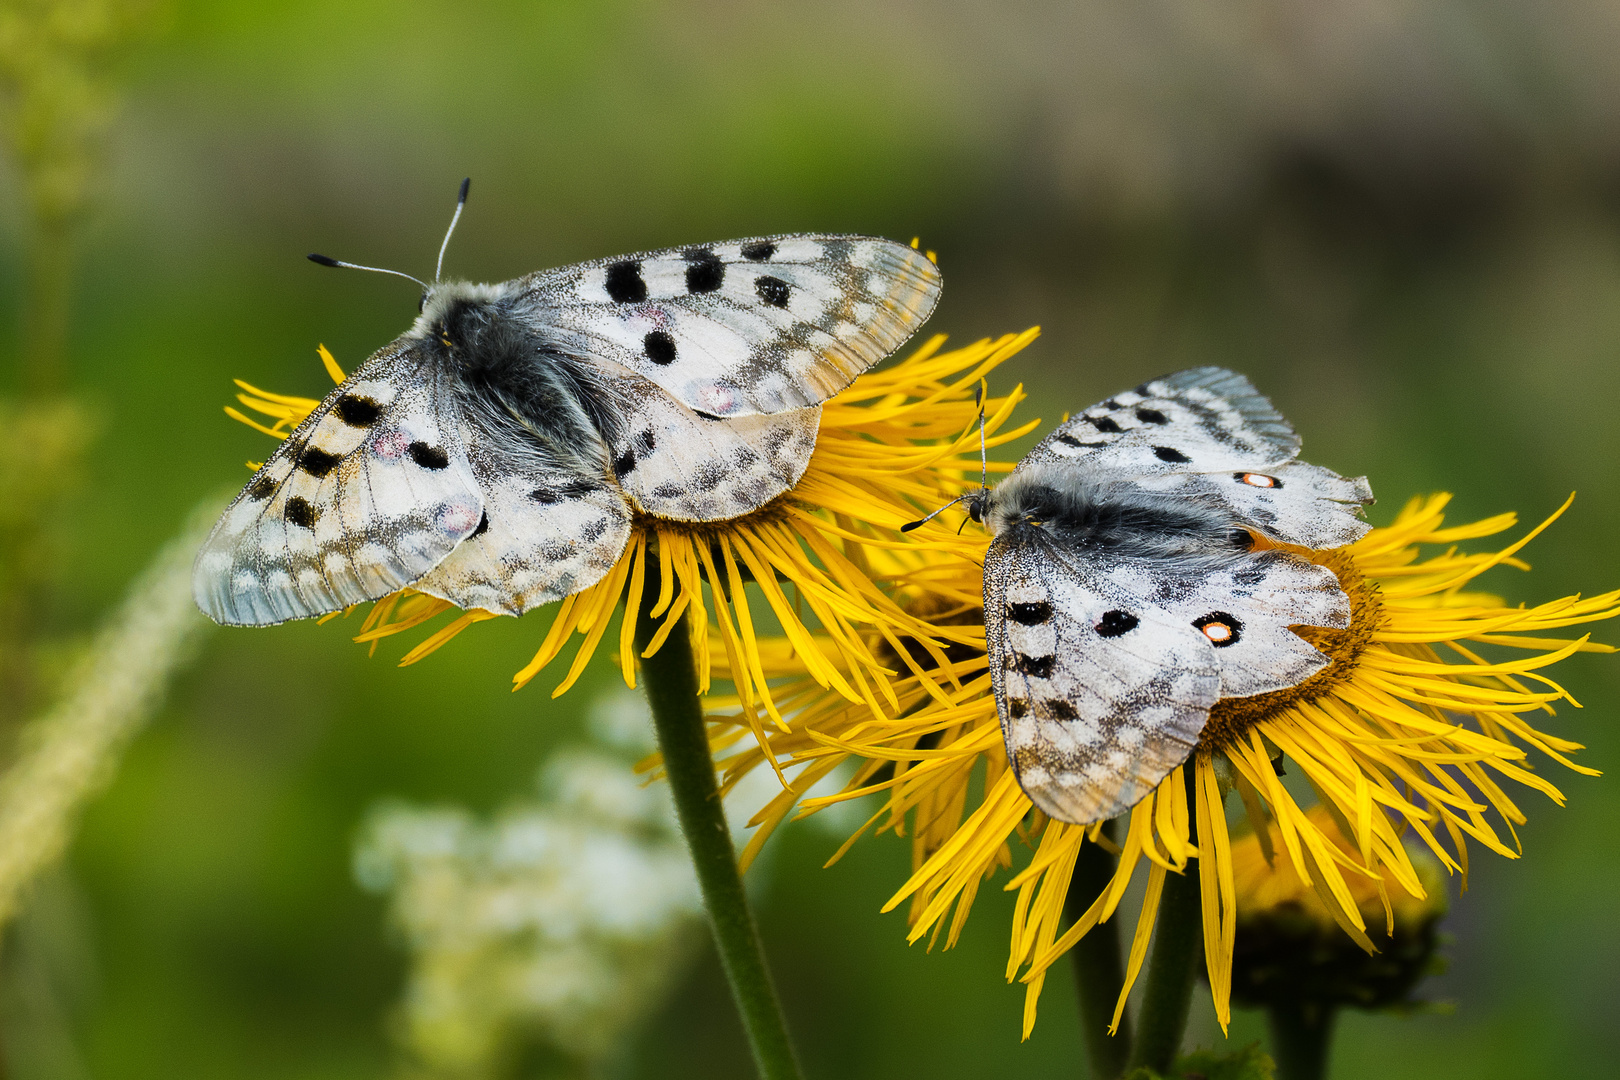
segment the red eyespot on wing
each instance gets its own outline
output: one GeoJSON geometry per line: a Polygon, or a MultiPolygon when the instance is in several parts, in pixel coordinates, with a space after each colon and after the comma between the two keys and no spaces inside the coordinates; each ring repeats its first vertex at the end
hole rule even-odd
{"type": "Polygon", "coordinates": [[[1281,486],[1279,481],[1274,477],[1263,474],[1249,472],[1236,474],[1235,478],[1240,482],[1253,486],[1263,488],[1275,488],[1281,486]]]}

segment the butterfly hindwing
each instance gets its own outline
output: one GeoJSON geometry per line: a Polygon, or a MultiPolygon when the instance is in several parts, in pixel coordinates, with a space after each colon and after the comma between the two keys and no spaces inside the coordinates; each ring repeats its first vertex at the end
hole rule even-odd
{"type": "Polygon", "coordinates": [[[448,555],[477,526],[483,509],[452,419],[445,414],[448,376],[421,351],[407,347],[380,352],[329,394],[259,470],[222,517],[199,553],[193,584],[198,604],[207,615],[224,624],[262,625],[327,613],[393,592],[420,577],[448,555]]]}
{"type": "Polygon", "coordinates": [[[622,493],[598,470],[594,471],[571,455],[559,454],[528,432],[527,438],[477,408],[465,413],[465,434],[471,468],[483,495],[484,515],[475,530],[450,556],[412,586],[419,591],[448,600],[459,607],[515,615],[589,587],[604,577],[623,551],[630,534],[630,514],[622,493]]]}
{"type": "Polygon", "coordinates": [[[566,352],[618,366],[650,380],[687,407],[703,414],[725,417],[775,413],[818,405],[900,346],[932,312],[942,283],[936,266],[919,252],[888,240],[856,236],[804,235],[759,238],[637,254],[544,272],[516,283],[535,323],[566,352]]]}
{"type": "Polygon", "coordinates": [[[754,415],[725,420],[701,417],[645,380],[632,375],[614,381],[615,396],[624,403],[621,427],[609,438],[613,474],[628,499],[642,512],[658,517],[691,522],[722,520],[747,514],[790,489],[802,475],[814,450],[821,412],[819,405],[767,416],[754,415]]]}
{"type": "Polygon", "coordinates": [[[1188,477],[1176,490],[1192,495],[1207,493],[1217,496],[1237,513],[1243,523],[1274,540],[1320,550],[1336,548],[1358,540],[1372,528],[1360,515],[1360,507],[1373,501],[1371,489],[1365,477],[1346,478],[1328,469],[1295,459],[1263,472],[1245,470],[1188,477]]]}

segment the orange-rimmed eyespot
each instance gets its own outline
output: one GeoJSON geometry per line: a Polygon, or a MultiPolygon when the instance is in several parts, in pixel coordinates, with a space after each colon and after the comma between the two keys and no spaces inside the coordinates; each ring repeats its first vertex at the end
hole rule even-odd
{"type": "Polygon", "coordinates": [[[1193,625],[1204,633],[1207,639],[1218,648],[1235,644],[1239,639],[1242,624],[1233,616],[1224,612],[1213,612],[1194,621],[1193,625]]]}
{"type": "Polygon", "coordinates": [[[1281,488],[1281,483],[1277,478],[1263,474],[1247,472],[1234,474],[1235,480],[1249,485],[1262,488],[1281,488]]]}

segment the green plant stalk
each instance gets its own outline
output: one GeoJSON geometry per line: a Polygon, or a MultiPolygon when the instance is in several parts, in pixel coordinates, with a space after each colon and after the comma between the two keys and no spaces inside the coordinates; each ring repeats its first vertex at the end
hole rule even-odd
{"type": "Polygon", "coordinates": [[[1327,1074],[1330,1047],[1337,1011],[1335,1007],[1313,1002],[1303,1002],[1287,1005],[1272,1005],[1267,1010],[1269,1031],[1279,1080],[1324,1080],[1327,1074]]]}
{"type": "MultiPolygon", "coordinates": [[[[1071,951],[1076,976],[1080,1021],[1093,1080],[1114,1080],[1124,1074],[1131,1048],[1132,1034],[1129,1015],[1123,1016],[1117,1033],[1111,1036],[1108,1029],[1124,980],[1124,965],[1117,919],[1111,919],[1092,928],[1071,951]]],[[[1071,922],[1078,920],[1110,883],[1116,870],[1116,858],[1100,845],[1088,842],[1081,845],[1065,902],[1066,913],[1071,922]]],[[[1115,834],[1115,821],[1107,821],[1102,828],[1103,835],[1112,840],[1115,834]]]]}
{"type": "MultiPolygon", "coordinates": [[[[1132,1068],[1147,1067],[1160,1074],[1168,1072],[1180,1048],[1189,1013],[1202,941],[1200,882],[1196,870],[1190,863],[1183,874],[1167,874],[1155,926],[1153,949],[1138,1018],[1138,1032],[1130,1063],[1132,1068]]],[[[1191,841],[1197,842],[1197,816],[1191,815],[1191,841]]],[[[1191,762],[1186,771],[1191,802],[1191,762]]]]}
{"type": "MultiPolygon", "coordinates": [[[[685,614],[654,656],[640,660],[641,676],[650,706],[667,777],[723,967],[762,1080],[799,1080],[801,1075],[745,893],[716,778],[699,696],[696,667],[686,624],[685,614]]],[[[644,652],[659,625],[648,612],[659,593],[658,560],[649,557],[641,610],[634,615],[637,654],[644,652]]]]}

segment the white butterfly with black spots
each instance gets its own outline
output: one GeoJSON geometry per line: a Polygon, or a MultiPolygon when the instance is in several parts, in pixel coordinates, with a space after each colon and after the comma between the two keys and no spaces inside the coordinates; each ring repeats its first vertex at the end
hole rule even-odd
{"type": "Polygon", "coordinates": [[[467,608],[514,615],[588,587],[603,577],[627,545],[634,513],[690,522],[725,520],[756,510],[795,485],[815,446],[821,403],[901,346],[931,314],[942,284],[933,261],[903,244],[862,236],[788,235],[650,252],[545,271],[500,284],[438,283],[428,286],[412,329],[363,363],[296,429],[225,512],[197,557],[193,588],[199,608],[220,624],[264,625],[328,613],[408,587],[467,608]]]}
{"type": "Polygon", "coordinates": [[[1212,706],[1222,698],[1251,696],[1295,686],[1331,662],[1289,626],[1347,628],[1352,615],[1348,598],[1332,572],[1284,549],[1255,550],[1255,537],[1319,550],[1352,543],[1369,531],[1360,508],[1373,500],[1368,484],[1298,460],[1300,441],[1288,423],[1241,374],[1206,366],[1157,379],[1087,409],[1047,437],[995,488],[972,497],[970,512],[994,535],[983,566],[988,662],[1007,751],[1022,789],[1054,819],[1082,824],[1113,817],[1134,805],[1193,753],[1212,706]]]}

